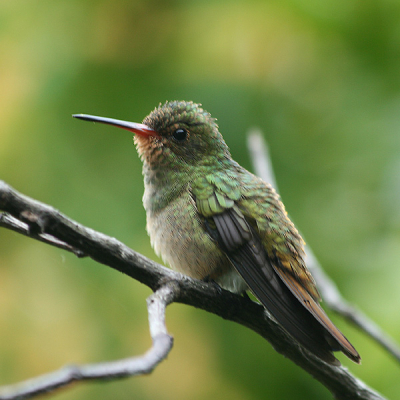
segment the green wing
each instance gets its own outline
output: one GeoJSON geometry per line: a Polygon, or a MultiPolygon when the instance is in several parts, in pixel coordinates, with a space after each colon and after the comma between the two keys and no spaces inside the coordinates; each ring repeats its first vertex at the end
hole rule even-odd
{"type": "Polygon", "coordinates": [[[288,218],[275,192],[262,181],[256,180],[252,186],[248,184],[241,192],[232,187],[229,180],[217,180],[213,175],[212,180],[204,177],[194,185],[193,193],[199,214],[207,221],[206,227],[211,237],[216,240],[235,268],[245,281],[255,296],[283,327],[305,347],[322,359],[331,364],[339,364],[338,360],[333,356],[332,351],[341,350],[354,361],[359,362],[359,354],[329,319],[317,302],[319,296],[314,283],[301,258],[302,246],[296,250],[296,241],[302,240],[288,218]],[[261,185],[265,192],[260,194],[260,186],[255,190],[255,185],[261,185]],[[281,223],[276,223],[276,218],[287,218],[281,223]],[[276,216],[277,211],[281,214],[276,216]]]}

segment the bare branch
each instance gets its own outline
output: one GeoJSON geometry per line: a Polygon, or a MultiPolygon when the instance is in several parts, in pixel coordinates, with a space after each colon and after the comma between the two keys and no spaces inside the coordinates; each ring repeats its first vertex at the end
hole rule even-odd
{"type": "Polygon", "coordinates": [[[378,343],[400,363],[400,348],[380,327],[359,310],[358,310],[344,299],[334,282],[325,274],[310,247],[306,245],[306,253],[307,255],[306,262],[317,282],[320,292],[325,304],[331,309],[352,323],[378,343]]]}
{"type": "Polygon", "coordinates": [[[125,377],[141,375],[151,373],[158,364],[166,358],[172,347],[173,343],[173,338],[168,334],[165,323],[165,314],[166,306],[172,302],[179,292],[179,287],[175,282],[171,281],[160,288],[147,299],[150,332],[152,339],[152,346],[143,356],[125,359],[116,361],[78,366],[67,366],[57,371],[28,380],[18,384],[0,388],[0,400],[11,400],[32,398],[40,394],[49,392],[59,388],[64,387],[74,382],[89,380],[101,380],[120,379],[125,377]]]}
{"type": "MultiPolygon", "coordinates": [[[[327,306],[352,323],[368,335],[385,349],[400,363],[400,349],[398,345],[370,319],[359,310],[356,309],[344,299],[334,282],[325,273],[311,249],[309,245],[306,245],[305,249],[307,257],[306,262],[317,283],[318,288],[324,301],[327,306]]],[[[248,135],[248,147],[251,154],[254,169],[256,174],[269,183],[278,191],[272,165],[270,159],[267,145],[259,129],[252,129],[248,135]]]]}
{"type": "Polygon", "coordinates": [[[34,238],[38,240],[51,245],[55,247],[69,251],[73,253],[77,256],[81,258],[87,256],[79,250],[74,248],[66,243],[61,241],[54,237],[50,235],[45,233],[37,234],[31,233],[29,229],[29,225],[6,213],[0,213],[0,226],[14,231],[28,237],[34,238]]]}
{"type": "MultiPolygon", "coordinates": [[[[197,307],[248,327],[269,341],[276,350],[297,364],[328,388],[336,399],[353,399],[374,400],[383,398],[352,375],[345,368],[328,365],[301,347],[273,320],[262,306],[243,297],[224,290],[220,291],[211,285],[189,278],[164,267],[135,252],[117,240],[86,227],[68,218],[53,208],[21,194],[14,190],[4,182],[0,180],[0,209],[8,213],[19,221],[28,225],[29,236],[38,240],[40,235],[47,234],[70,246],[73,252],[77,250],[97,261],[118,270],[143,283],[156,291],[167,284],[166,304],[173,301],[197,307]],[[177,286],[179,290],[173,289],[177,286]]],[[[53,387],[58,387],[57,382],[68,383],[73,380],[80,380],[82,373],[88,372],[75,367],[67,368],[44,377],[51,380],[53,387]]],[[[162,336],[167,340],[166,332],[156,324],[151,327],[152,336],[161,329],[162,336]]],[[[111,364],[115,378],[122,377],[114,368],[120,367],[119,361],[111,364]]],[[[92,376],[105,371],[100,367],[92,365],[92,376]]],[[[9,395],[0,399],[14,398],[9,395]]],[[[154,303],[150,300],[150,306],[154,303]]]]}
{"type": "Polygon", "coordinates": [[[279,193],[278,189],[277,184],[273,170],[271,159],[269,155],[269,151],[268,146],[262,135],[261,130],[257,128],[253,128],[248,131],[247,137],[247,144],[250,155],[252,161],[255,174],[261,178],[266,182],[270,183],[275,190],[279,193]]]}

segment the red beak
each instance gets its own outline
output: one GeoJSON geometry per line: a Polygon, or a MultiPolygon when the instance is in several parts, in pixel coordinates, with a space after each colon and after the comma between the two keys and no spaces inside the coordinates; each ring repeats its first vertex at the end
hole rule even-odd
{"type": "Polygon", "coordinates": [[[120,120],[109,118],[95,116],[83,114],[74,114],[73,117],[76,118],[88,121],[97,122],[107,124],[125,129],[139,135],[147,137],[150,136],[160,136],[157,132],[147,126],[147,125],[120,120]]]}

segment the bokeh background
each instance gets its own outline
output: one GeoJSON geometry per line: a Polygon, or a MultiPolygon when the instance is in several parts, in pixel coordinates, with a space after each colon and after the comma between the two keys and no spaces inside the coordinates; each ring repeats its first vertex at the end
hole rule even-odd
{"type": "MultiPolygon", "coordinates": [[[[360,308],[400,343],[400,202],[400,2],[393,0],[299,0],[177,1],[145,0],[0,0],[0,177],[18,190],[51,205],[77,221],[116,238],[157,261],[145,232],[145,214],[141,204],[142,190],[141,164],[128,132],[71,119],[72,113],[89,113],[140,122],[154,107],[165,100],[184,99],[199,102],[216,118],[235,159],[249,169],[252,165],[245,146],[247,129],[259,126],[268,142],[282,198],[288,210],[322,264],[347,299],[360,308]]],[[[117,359],[144,352],[150,344],[145,301],[150,289],[108,268],[0,228],[0,384],[11,383],[53,370],[67,363],[82,363],[117,359]]],[[[53,395],[58,399],[228,399],[232,400],[279,399],[331,399],[329,392],[296,366],[273,351],[268,343],[244,328],[187,306],[171,305],[167,314],[167,326],[176,339],[171,356],[150,375],[111,383],[81,384],[53,395]]],[[[357,376],[391,399],[400,398],[399,365],[378,346],[340,318],[329,313],[362,354],[363,364],[359,367],[341,357],[342,362],[357,376]]]]}

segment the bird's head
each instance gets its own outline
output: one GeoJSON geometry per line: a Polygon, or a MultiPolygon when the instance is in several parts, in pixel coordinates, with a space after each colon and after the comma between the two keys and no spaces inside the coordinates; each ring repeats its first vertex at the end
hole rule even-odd
{"type": "Polygon", "coordinates": [[[106,118],[79,114],[73,116],[81,119],[113,125],[135,133],[134,139],[138,152],[144,163],[151,167],[166,167],[170,166],[175,168],[182,167],[214,166],[230,158],[229,150],[220,133],[214,118],[198,104],[192,102],[178,101],[173,101],[161,104],[150,113],[140,124],[106,118]]]}

